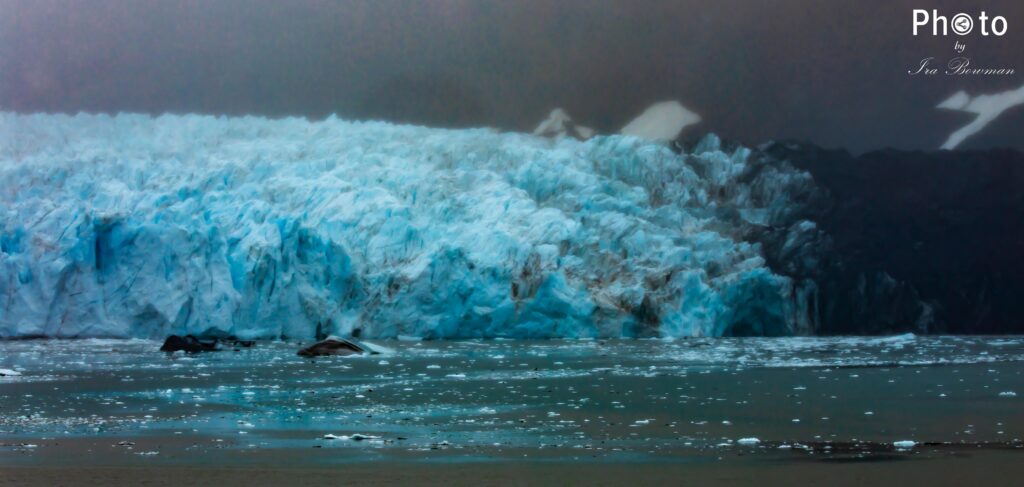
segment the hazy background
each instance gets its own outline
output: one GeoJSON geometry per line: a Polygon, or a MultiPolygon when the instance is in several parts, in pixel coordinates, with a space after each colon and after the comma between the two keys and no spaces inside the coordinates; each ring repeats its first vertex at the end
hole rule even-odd
{"type": "MultiPolygon", "coordinates": [[[[1024,7],[1023,1],[881,0],[665,1],[647,0],[380,0],[358,1],[288,0],[81,0],[0,0],[0,109],[27,112],[196,112],[218,114],[300,115],[317,118],[334,112],[345,118],[376,118],[448,126],[489,126],[528,131],[554,107],[565,107],[580,123],[615,131],[654,100],[677,98],[705,119],[689,133],[710,131],[750,144],[776,138],[797,138],[858,151],[884,147],[935,148],[971,115],[934,110],[935,105],[961,88],[972,94],[1013,89],[1024,83],[1024,7]],[[964,39],[974,66],[1015,67],[1019,73],[1010,77],[909,77],[906,71],[932,55],[945,65],[957,37],[911,36],[913,8],[938,8],[945,16],[983,11],[1009,19],[1009,34],[998,38],[973,34],[964,39]]],[[[1016,107],[963,147],[1024,146],[1024,107],[1016,107]]]]}

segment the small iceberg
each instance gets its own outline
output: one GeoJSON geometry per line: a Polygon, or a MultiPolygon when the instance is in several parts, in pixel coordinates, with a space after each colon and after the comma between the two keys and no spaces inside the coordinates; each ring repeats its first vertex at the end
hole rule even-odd
{"type": "Polygon", "coordinates": [[[894,447],[900,450],[908,450],[913,448],[918,444],[914,441],[910,440],[901,440],[893,443],[894,447]]]}
{"type": "Polygon", "coordinates": [[[381,438],[380,436],[366,435],[357,433],[352,435],[342,435],[326,434],[322,436],[322,439],[329,440],[347,440],[356,441],[373,440],[377,440],[381,438]]]}

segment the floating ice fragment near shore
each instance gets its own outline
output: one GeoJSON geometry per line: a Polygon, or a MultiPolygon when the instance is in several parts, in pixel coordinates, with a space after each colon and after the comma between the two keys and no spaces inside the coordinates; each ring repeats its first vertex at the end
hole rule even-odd
{"type": "Polygon", "coordinates": [[[21,374],[20,372],[10,369],[0,369],[0,376],[20,376],[21,374]]]}
{"type": "Polygon", "coordinates": [[[762,441],[755,437],[749,437],[745,438],[741,438],[735,442],[738,444],[746,446],[750,446],[759,444],[762,441]]]}
{"type": "Polygon", "coordinates": [[[381,438],[380,436],[367,435],[356,433],[351,435],[342,435],[326,434],[322,436],[322,439],[327,440],[347,440],[356,441],[373,440],[377,440],[381,438]]]}
{"type": "Polygon", "coordinates": [[[362,347],[369,351],[371,354],[388,355],[394,354],[394,349],[380,345],[375,343],[363,341],[359,343],[362,347]]]}
{"type": "Polygon", "coordinates": [[[379,436],[367,435],[356,433],[348,437],[353,441],[376,440],[382,438],[379,436]]]}
{"type": "Polygon", "coordinates": [[[902,441],[897,441],[893,443],[894,447],[905,450],[907,449],[911,449],[915,447],[917,443],[915,441],[907,440],[900,440],[902,441]]]}
{"type": "Polygon", "coordinates": [[[1016,397],[1017,395],[1015,392],[1011,391],[1004,391],[999,393],[999,397],[1005,397],[1009,398],[1012,397],[1016,397]]]}
{"type": "Polygon", "coordinates": [[[884,337],[866,340],[867,343],[892,344],[904,344],[913,343],[918,337],[912,333],[904,333],[904,334],[888,336],[884,337]]]}

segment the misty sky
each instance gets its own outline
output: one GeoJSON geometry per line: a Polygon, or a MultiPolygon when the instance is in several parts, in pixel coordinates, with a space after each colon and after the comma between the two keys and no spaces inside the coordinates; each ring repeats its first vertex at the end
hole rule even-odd
{"type": "MultiPolygon", "coordinates": [[[[111,1],[0,0],[0,109],[27,112],[115,111],[324,116],[333,112],[348,118],[377,118],[449,126],[487,126],[530,131],[553,107],[562,106],[580,123],[615,131],[654,101],[677,98],[705,119],[687,133],[710,131],[749,144],[776,138],[796,138],[860,151],[884,147],[935,148],[972,117],[965,113],[935,111],[934,106],[962,88],[972,94],[1014,89],[1024,85],[1024,1],[912,0],[745,0],[658,1],[652,0],[441,0],[419,1],[233,0],[111,1]],[[1016,68],[1015,76],[907,76],[923,58],[934,56],[942,66],[953,56],[954,37],[912,36],[912,9],[937,8],[949,18],[961,11],[975,15],[982,10],[1008,18],[1009,32],[1003,37],[972,35],[962,38],[974,66],[1016,68]]],[[[1012,109],[963,147],[1024,146],[1024,106],[1012,109]]]]}

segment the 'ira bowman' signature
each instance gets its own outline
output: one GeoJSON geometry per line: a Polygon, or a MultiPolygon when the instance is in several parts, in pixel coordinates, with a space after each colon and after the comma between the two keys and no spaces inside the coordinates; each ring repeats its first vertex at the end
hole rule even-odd
{"type": "Polygon", "coordinates": [[[945,70],[932,66],[935,57],[929,57],[922,60],[917,68],[908,70],[908,74],[913,76],[918,75],[928,76],[942,74],[953,76],[974,75],[1001,76],[1009,76],[1015,74],[1015,68],[979,68],[971,67],[971,62],[969,58],[965,57],[956,57],[951,59],[947,64],[945,70]]]}

